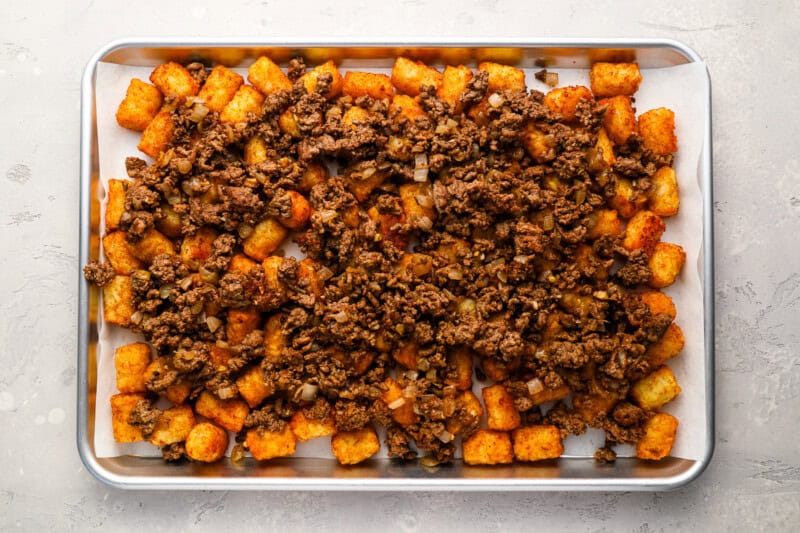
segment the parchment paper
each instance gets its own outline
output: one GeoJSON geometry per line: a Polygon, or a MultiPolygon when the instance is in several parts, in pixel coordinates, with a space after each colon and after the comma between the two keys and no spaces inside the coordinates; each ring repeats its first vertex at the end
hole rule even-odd
{"type": "MultiPolygon", "coordinates": [[[[702,216],[702,194],[698,172],[706,122],[705,106],[708,100],[705,65],[699,62],[673,67],[642,70],[643,81],[635,99],[636,114],[658,107],[666,107],[675,111],[679,150],[674,161],[681,194],[681,207],[678,215],[666,219],[667,229],[662,240],[682,245],[687,255],[686,266],[676,283],[664,291],[674,299],[678,312],[676,322],[681,326],[686,340],[682,354],[668,362],[683,392],[663,409],[679,419],[680,423],[672,456],[696,460],[701,458],[706,445],[706,401],[703,329],[703,299],[701,275],[702,216]]],[[[100,63],[97,68],[96,89],[97,121],[101,186],[97,189],[104,210],[108,179],[127,179],[124,162],[127,156],[146,157],[135,148],[141,135],[118,126],[114,114],[132,77],[148,80],[152,67],[137,67],[100,63]]],[[[99,337],[97,356],[98,376],[95,429],[95,448],[98,458],[124,455],[160,456],[160,450],[146,442],[119,444],[113,439],[109,398],[117,393],[113,360],[115,347],[142,339],[126,329],[103,323],[102,311],[98,319],[99,337]]],[[[591,456],[604,440],[603,431],[591,430],[585,435],[565,440],[565,456],[591,456]]],[[[296,457],[332,458],[328,437],[298,443],[296,457]]],[[[559,74],[559,86],[588,84],[588,69],[555,69],[559,74]]],[[[534,69],[526,69],[527,86],[546,92],[549,88],[534,78],[534,69]]],[[[633,456],[632,448],[618,446],[618,456],[633,456]]],[[[475,392],[480,397],[480,384],[476,380],[475,392]]],[[[360,69],[388,73],[389,69],[360,69]]],[[[234,69],[246,76],[246,69],[234,69]]],[[[379,455],[385,457],[385,445],[379,455]]]]}

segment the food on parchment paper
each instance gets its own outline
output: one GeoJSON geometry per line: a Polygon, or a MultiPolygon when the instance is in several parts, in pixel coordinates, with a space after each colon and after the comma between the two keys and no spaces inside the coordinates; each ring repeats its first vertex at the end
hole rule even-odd
{"type": "MultiPolygon", "coordinates": [[[[293,455],[298,442],[330,437],[333,455],[343,464],[357,464],[380,451],[377,426],[385,427],[388,456],[409,461],[422,452],[424,465],[452,462],[459,440],[467,464],[500,464],[558,458],[563,452],[563,440],[593,427],[605,430],[606,442],[597,460],[614,460],[616,443],[634,444],[639,458],[654,460],[669,455],[679,422],[660,410],[682,390],[666,362],[680,353],[684,341],[672,300],[660,290],[677,280],[686,258],[680,245],[661,242],[666,218],[679,210],[678,184],[672,165],[676,144],[673,112],[662,107],[637,115],[633,97],[643,78],[634,63],[596,63],[586,86],[527,89],[523,70],[482,57],[476,71],[460,64],[438,69],[415,58],[398,57],[390,75],[339,70],[332,59],[308,69],[301,58],[290,60],[286,71],[268,57],[259,57],[245,78],[223,66],[164,64],[154,69],[149,82],[133,79],[116,115],[120,126],[142,132],[139,149],[153,159],[127,158],[128,179],[109,180],[102,242],[105,262],[87,265],[86,278],[103,287],[105,322],[140,332],[145,342],[118,347],[115,358],[119,394],[111,397],[114,435],[119,442],[146,440],[162,448],[165,460],[217,461],[223,456],[233,433],[235,461],[247,450],[257,461],[293,455]],[[306,258],[287,257],[281,250],[292,239],[306,258]]],[[[557,76],[540,75],[541,81],[557,85],[557,76]]]]}

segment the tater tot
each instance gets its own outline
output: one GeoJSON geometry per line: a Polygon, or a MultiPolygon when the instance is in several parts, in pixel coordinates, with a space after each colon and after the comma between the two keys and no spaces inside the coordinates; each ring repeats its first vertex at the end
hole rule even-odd
{"type": "Polygon", "coordinates": [[[591,91],[587,88],[583,86],[568,86],[570,87],[557,88],[548,92],[544,100],[545,105],[554,112],[559,114],[565,121],[571,121],[576,119],[576,112],[578,104],[583,100],[593,100],[591,91]]]}
{"type": "Polygon", "coordinates": [[[658,155],[666,155],[677,151],[678,147],[678,141],[674,132],[675,126],[675,115],[673,111],[662,107],[648,111],[639,116],[638,123],[639,133],[643,140],[644,147],[651,150],[658,155]]]}
{"type": "Polygon", "coordinates": [[[290,91],[292,87],[292,83],[279,66],[267,57],[261,56],[249,67],[247,80],[262,93],[266,96],[282,90],[286,91],[290,91]]]}
{"type": "Polygon", "coordinates": [[[644,426],[644,435],[637,444],[636,449],[636,456],[641,459],[652,460],[659,460],[669,455],[672,449],[679,422],[674,416],[666,413],[658,413],[648,420],[644,426]]]}
{"type": "Polygon", "coordinates": [[[291,198],[290,215],[277,218],[284,227],[294,230],[302,229],[307,223],[311,214],[311,207],[307,199],[301,194],[295,191],[288,191],[286,194],[291,198]]]}
{"type": "Polygon", "coordinates": [[[391,79],[392,83],[398,91],[410,96],[415,96],[419,94],[423,86],[431,86],[437,91],[442,83],[442,74],[435,69],[426,65],[420,61],[415,62],[409,59],[402,57],[398,57],[392,70],[391,79]]]}
{"type": "Polygon", "coordinates": [[[648,260],[648,266],[652,273],[652,277],[649,283],[650,286],[656,288],[663,288],[673,284],[680,273],[686,261],[686,254],[682,247],[676,244],[659,242],[655,247],[648,260]]]}
{"type": "Polygon", "coordinates": [[[374,429],[370,427],[366,427],[359,430],[353,431],[336,433],[331,440],[331,448],[334,455],[341,465],[351,465],[360,463],[372,456],[380,450],[380,444],[376,433],[374,429]]]}
{"type": "Polygon", "coordinates": [[[229,437],[227,432],[223,429],[211,423],[206,422],[202,422],[195,425],[191,430],[186,438],[185,445],[186,453],[189,458],[196,461],[209,463],[217,461],[223,457],[227,449],[229,437]]]}
{"type": "Polygon", "coordinates": [[[513,454],[512,443],[508,433],[503,431],[487,430],[481,430],[477,431],[471,436],[463,442],[463,458],[465,463],[469,465],[484,465],[507,464],[513,462],[513,454]]]}
{"type": "Polygon", "coordinates": [[[393,95],[393,90],[390,78],[384,74],[379,74],[363,72],[349,71],[345,74],[343,81],[342,94],[356,98],[362,96],[369,96],[378,100],[391,98],[393,95]]]}
{"type": "Polygon", "coordinates": [[[128,129],[139,131],[143,131],[158,112],[161,107],[164,98],[158,88],[142,81],[134,78],[131,82],[127,90],[125,97],[119,106],[116,115],[116,119],[119,125],[128,129]]]}
{"type": "Polygon", "coordinates": [[[642,77],[638,65],[634,63],[611,63],[599,62],[593,64],[590,71],[590,81],[592,92],[598,97],[623,95],[630,96],[637,91],[642,80],[642,77]]]}

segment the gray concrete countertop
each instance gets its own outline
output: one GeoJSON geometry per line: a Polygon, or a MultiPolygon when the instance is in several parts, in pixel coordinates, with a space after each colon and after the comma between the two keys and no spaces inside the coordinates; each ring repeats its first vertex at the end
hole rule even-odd
{"type": "Polygon", "coordinates": [[[132,2],[27,0],[0,5],[0,184],[0,296],[0,530],[130,530],[170,531],[196,529],[294,530],[501,531],[529,530],[656,531],[784,531],[800,529],[800,391],[800,249],[797,242],[800,231],[800,110],[796,95],[800,80],[796,35],[800,34],[800,4],[795,0],[775,1],[646,2],[627,0],[613,3],[452,0],[432,4],[419,0],[378,1],[348,0],[321,4],[300,0],[166,2],[150,0],[132,2]],[[685,41],[707,59],[713,82],[717,283],[717,448],[712,464],[697,482],[672,493],[550,493],[508,494],[462,493],[369,494],[193,492],[124,492],[99,484],[82,468],[75,446],[79,90],[82,70],[92,53],[109,40],[127,36],[350,36],[667,37],[685,41]]]}

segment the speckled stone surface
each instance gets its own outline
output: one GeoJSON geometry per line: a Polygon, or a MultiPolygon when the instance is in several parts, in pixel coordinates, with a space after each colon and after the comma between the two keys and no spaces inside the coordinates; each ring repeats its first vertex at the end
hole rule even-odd
{"type": "Polygon", "coordinates": [[[544,531],[787,531],[800,529],[800,364],[797,357],[800,346],[800,176],[797,36],[800,32],[800,4],[796,1],[639,2],[556,2],[459,0],[430,4],[418,0],[376,1],[344,0],[334,3],[260,1],[172,3],[148,0],[134,2],[25,0],[0,4],[0,184],[0,318],[0,530],[137,530],[160,531],[240,529],[249,530],[544,531]],[[387,36],[630,36],[670,37],[686,42],[707,59],[713,82],[717,283],[717,447],[713,462],[701,479],[672,493],[558,493],[504,494],[462,493],[370,494],[191,492],[123,492],[96,482],[81,466],[75,445],[79,87],[82,69],[93,52],[108,40],[131,35],[164,36],[387,36]]]}

